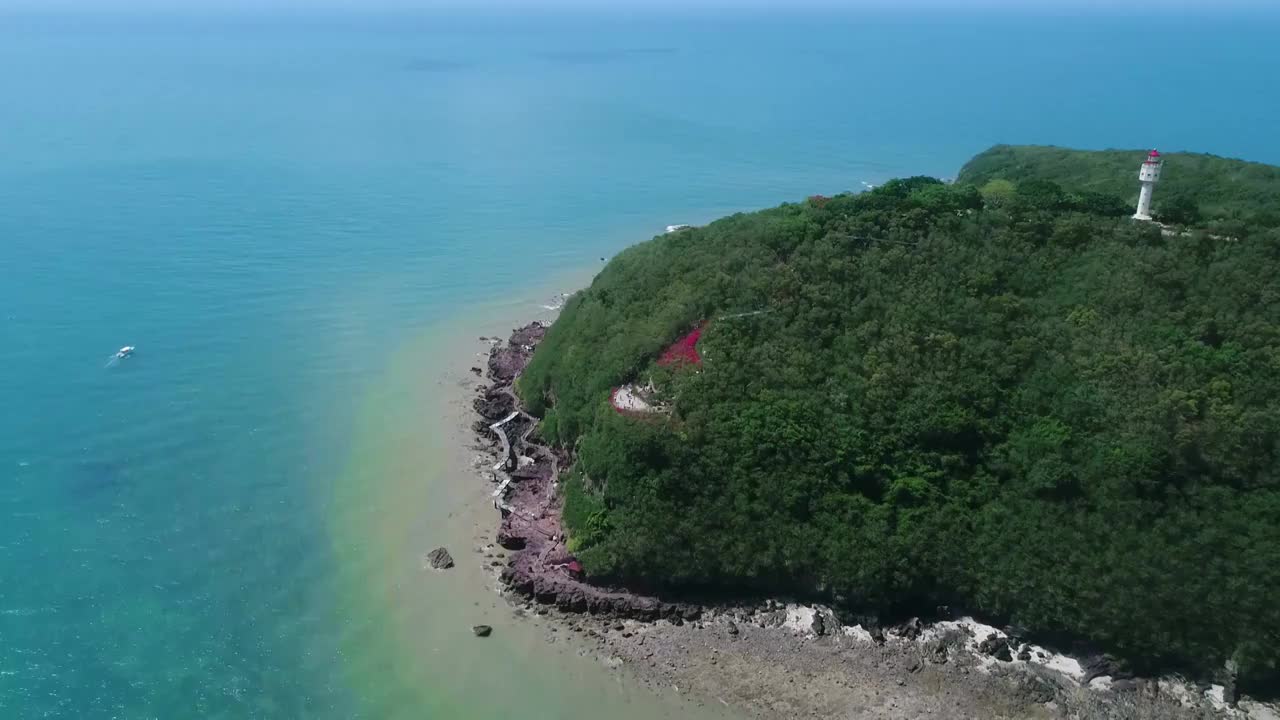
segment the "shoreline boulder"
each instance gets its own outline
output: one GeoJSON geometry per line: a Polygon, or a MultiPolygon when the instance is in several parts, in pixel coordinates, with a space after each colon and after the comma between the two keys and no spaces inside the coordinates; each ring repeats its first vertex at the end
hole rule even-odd
{"type": "Polygon", "coordinates": [[[431,568],[438,570],[445,570],[454,567],[454,560],[446,548],[440,547],[427,554],[426,558],[431,568]]]}

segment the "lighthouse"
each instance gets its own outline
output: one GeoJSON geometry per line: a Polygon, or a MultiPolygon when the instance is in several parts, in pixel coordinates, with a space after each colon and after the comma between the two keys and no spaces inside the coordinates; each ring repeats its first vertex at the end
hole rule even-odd
{"type": "Polygon", "coordinates": [[[1140,168],[1139,177],[1141,184],[1140,194],[1134,219],[1147,221],[1152,219],[1150,214],[1152,197],[1155,184],[1159,181],[1163,163],[1163,159],[1158,151],[1152,150],[1140,168]]]}

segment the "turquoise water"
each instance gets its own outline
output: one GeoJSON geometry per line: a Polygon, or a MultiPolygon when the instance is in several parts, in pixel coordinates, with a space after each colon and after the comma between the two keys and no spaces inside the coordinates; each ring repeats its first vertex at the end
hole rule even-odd
{"type": "Polygon", "coordinates": [[[506,717],[574,717],[598,714],[590,672],[559,688],[535,644],[502,662],[511,690],[475,695],[449,655],[484,666],[473,639],[417,617],[404,606],[473,603],[484,587],[408,589],[433,532],[466,541],[470,529],[451,525],[464,499],[441,416],[415,403],[444,402],[437,378],[472,350],[458,346],[474,313],[477,327],[535,314],[548,276],[581,275],[621,248],[673,224],[914,174],[953,175],[964,160],[996,141],[1199,150],[1280,164],[1280,95],[1264,88],[1280,70],[1277,18],[933,17],[809,14],[785,16],[485,17],[342,15],[132,17],[0,16],[0,464],[0,717],[506,717]],[[139,346],[136,356],[107,367],[108,355],[125,343],[139,346]]]}

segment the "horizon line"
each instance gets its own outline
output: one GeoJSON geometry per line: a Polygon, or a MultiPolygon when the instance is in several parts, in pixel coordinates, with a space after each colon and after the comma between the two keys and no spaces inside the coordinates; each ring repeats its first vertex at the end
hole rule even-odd
{"type": "Polygon", "coordinates": [[[349,13],[455,14],[516,13],[524,15],[566,11],[588,15],[646,14],[663,13],[696,14],[729,11],[749,11],[791,15],[809,11],[844,12],[878,12],[898,15],[921,13],[995,13],[1013,16],[1057,15],[1079,13],[1146,18],[1154,22],[1175,19],[1179,16],[1226,16],[1243,11],[1260,11],[1264,14],[1280,14],[1280,7],[1266,0],[1219,0],[1210,5],[1198,0],[1134,0],[1119,7],[1108,0],[1060,0],[1044,3],[1009,0],[797,0],[782,8],[773,0],[660,0],[654,2],[604,3],[587,0],[438,0],[427,4],[413,0],[370,0],[361,3],[350,0],[221,0],[175,4],[166,0],[0,0],[0,14],[16,13],[41,15],[70,13],[96,15],[143,12],[157,15],[286,14],[349,13]]]}

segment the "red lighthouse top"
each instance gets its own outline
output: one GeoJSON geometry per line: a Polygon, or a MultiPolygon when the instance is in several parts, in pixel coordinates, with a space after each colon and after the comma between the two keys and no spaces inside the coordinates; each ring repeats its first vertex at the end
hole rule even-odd
{"type": "Polygon", "coordinates": [[[1159,152],[1156,150],[1152,150],[1149,155],[1149,159],[1155,160],[1161,157],[1159,152]]]}

